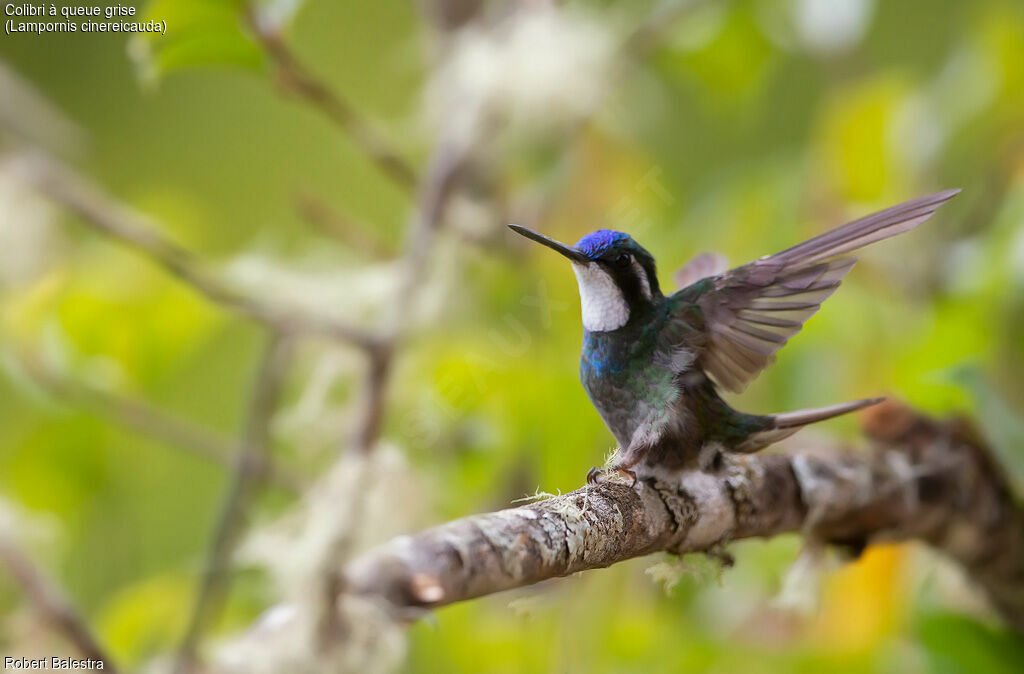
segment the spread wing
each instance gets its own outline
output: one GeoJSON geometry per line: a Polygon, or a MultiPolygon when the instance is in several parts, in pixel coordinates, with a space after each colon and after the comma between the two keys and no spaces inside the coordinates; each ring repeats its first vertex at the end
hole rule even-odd
{"type": "Polygon", "coordinates": [[[713,252],[703,252],[693,258],[672,276],[677,288],[685,288],[702,279],[720,274],[727,269],[728,263],[725,257],[713,252]]]}
{"type": "Polygon", "coordinates": [[[785,250],[698,282],[674,294],[699,308],[703,323],[702,347],[694,355],[698,365],[722,387],[735,392],[741,391],[774,359],[774,355],[835,290],[857,260],[842,255],[872,243],[912,229],[927,219],[960,190],[948,190],[906,202],[844,225],[785,250]]]}

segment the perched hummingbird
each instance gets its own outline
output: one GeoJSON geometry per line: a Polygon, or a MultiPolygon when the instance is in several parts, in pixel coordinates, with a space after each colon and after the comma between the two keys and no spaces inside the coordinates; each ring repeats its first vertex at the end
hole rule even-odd
{"type": "MultiPolygon", "coordinates": [[[[653,256],[626,233],[602,229],[586,235],[571,247],[522,226],[509,225],[515,232],[555,250],[570,260],[579,285],[584,332],[579,374],[586,393],[618,443],[612,469],[636,479],[635,467],[662,466],[672,468],[707,465],[705,450],[752,453],[796,432],[803,426],[881,402],[878,398],[770,415],[754,415],[736,411],[719,396],[718,387],[739,393],[774,359],[774,355],[836,289],[857,260],[846,254],[869,244],[909,230],[923,222],[960,190],[948,190],[911,200],[831,230],[802,243],[727,271],[718,257],[703,253],[676,274],[682,289],[666,297],[659,288],[653,256]]],[[[587,479],[594,482],[601,473],[592,468],[587,479]]]]}

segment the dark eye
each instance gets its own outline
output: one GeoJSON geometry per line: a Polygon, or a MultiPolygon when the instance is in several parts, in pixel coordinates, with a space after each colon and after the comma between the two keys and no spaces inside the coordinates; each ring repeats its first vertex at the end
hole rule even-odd
{"type": "Polygon", "coordinates": [[[615,268],[622,269],[626,268],[630,266],[632,260],[631,255],[627,253],[623,253],[614,258],[612,263],[615,268]]]}

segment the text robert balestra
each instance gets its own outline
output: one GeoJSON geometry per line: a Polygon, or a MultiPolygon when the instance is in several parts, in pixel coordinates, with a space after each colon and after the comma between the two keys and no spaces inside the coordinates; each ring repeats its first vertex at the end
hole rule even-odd
{"type": "Polygon", "coordinates": [[[47,658],[33,658],[4,656],[4,670],[104,670],[104,664],[102,660],[91,658],[79,658],[54,656],[47,658]]]}

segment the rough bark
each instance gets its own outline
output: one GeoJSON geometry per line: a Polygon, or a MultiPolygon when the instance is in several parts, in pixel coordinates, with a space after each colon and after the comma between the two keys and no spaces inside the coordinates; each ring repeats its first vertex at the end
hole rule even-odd
{"type": "Polygon", "coordinates": [[[660,475],[632,486],[611,481],[525,506],[460,519],[411,536],[400,537],[351,562],[346,569],[347,591],[381,597],[398,609],[428,609],[657,552],[720,552],[729,541],[793,531],[857,549],[873,541],[918,539],[959,561],[1011,626],[1024,632],[1024,514],[1009,492],[1004,479],[970,426],[961,421],[937,422],[890,403],[868,416],[867,430],[873,445],[870,449],[727,457],[716,471],[660,475]]]}

